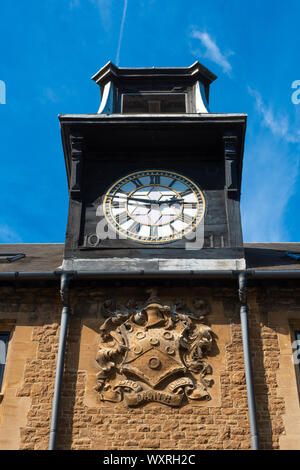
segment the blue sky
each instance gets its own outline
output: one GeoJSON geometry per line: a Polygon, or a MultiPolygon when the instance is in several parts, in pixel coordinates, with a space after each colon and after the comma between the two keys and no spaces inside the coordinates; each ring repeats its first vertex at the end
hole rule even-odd
{"type": "Polygon", "coordinates": [[[43,243],[64,241],[68,206],[67,186],[59,125],[57,115],[63,113],[96,113],[100,104],[99,88],[90,78],[109,60],[122,67],[159,66],[189,66],[197,59],[219,77],[211,86],[210,112],[248,114],[242,190],[242,213],[244,240],[250,242],[299,242],[300,224],[299,210],[300,200],[300,105],[292,103],[292,83],[300,78],[300,0],[290,0],[284,3],[278,0],[153,0],[21,0],[7,1],[1,3],[0,58],[0,80],[6,84],[6,104],[0,104],[0,152],[1,158],[0,243],[43,243]]]}

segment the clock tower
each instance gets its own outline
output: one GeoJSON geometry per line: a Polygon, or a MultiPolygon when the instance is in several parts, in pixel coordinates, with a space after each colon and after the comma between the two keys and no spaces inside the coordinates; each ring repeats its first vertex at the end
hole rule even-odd
{"type": "Polygon", "coordinates": [[[109,62],[92,77],[100,88],[101,104],[97,114],[75,115],[59,115],[68,179],[70,201],[63,268],[67,270],[94,270],[111,272],[143,270],[147,271],[240,270],[245,268],[240,212],[240,195],[246,114],[212,114],[208,108],[210,87],[216,76],[198,62],[189,67],[175,68],[119,68],[109,62]]]}

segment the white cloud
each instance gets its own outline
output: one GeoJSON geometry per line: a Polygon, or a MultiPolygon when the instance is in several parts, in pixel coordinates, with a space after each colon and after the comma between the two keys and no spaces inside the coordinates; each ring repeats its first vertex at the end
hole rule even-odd
{"type": "Polygon", "coordinates": [[[80,6],[80,1],[78,0],[71,0],[69,4],[69,5],[70,10],[74,10],[72,9],[76,8],[80,6]]]}
{"type": "MultiPolygon", "coordinates": [[[[248,92],[253,98],[259,120],[260,130],[252,131],[253,137],[249,145],[246,141],[246,147],[243,177],[242,215],[244,240],[248,242],[291,242],[289,231],[285,217],[290,199],[295,192],[299,168],[299,149],[292,145],[300,142],[300,133],[298,129],[294,130],[287,115],[281,112],[275,111],[273,106],[264,102],[260,93],[248,86],[248,92]]],[[[250,126],[254,124],[251,120],[250,126]]]]}
{"type": "Polygon", "coordinates": [[[256,90],[248,86],[248,91],[251,96],[255,98],[255,105],[257,110],[262,118],[262,124],[271,131],[274,136],[279,137],[290,143],[300,143],[300,133],[299,129],[292,130],[287,115],[280,113],[274,113],[272,106],[268,106],[264,103],[260,93],[256,90]]]}
{"type": "Polygon", "coordinates": [[[45,98],[50,101],[54,103],[59,101],[59,99],[57,95],[53,89],[49,87],[45,89],[45,98]]]}
{"type": "MultiPolygon", "coordinates": [[[[233,52],[225,53],[227,54],[222,53],[216,43],[208,33],[194,30],[191,35],[194,39],[199,39],[206,50],[205,49],[204,57],[206,57],[217,64],[222,68],[225,73],[230,74],[232,67],[227,58],[229,56],[233,54],[233,52]]],[[[196,51],[196,55],[201,55],[201,51],[196,51]]]]}
{"type": "Polygon", "coordinates": [[[49,87],[46,87],[41,89],[40,96],[37,98],[40,103],[44,105],[45,104],[52,103],[56,103],[60,101],[60,98],[57,92],[53,88],[49,87]]]}
{"type": "Polygon", "coordinates": [[[89,0],[91,3],[97,6],[100,16],[102,24],[104,28],[107,32],[111,29],[112,25],[112,12],[113,0],[89,0]]]}
{"type": "Polygon", "coordinates": [[[22,240],[18,233],[16,232],[6,224],[2,224],[1,226],[0,224],[0,243],[20,243],[23,241],[22,240]]]}
{"type": "Polygon", "coordinates": [[[241,211],[242,215],[244,239],[247,242],[286,242],[291,241],[289,235],[289,229],[284,220],[289,201],[291,197],[295,192],[299,165],[299,160],[296,152],[290,151],[288,143],[284,142],[280,144],[274,140],[271,136],[267,136],[262,132],[256,136],[256,138],[247,149],[243,175],[243,185],[241,211]]]}

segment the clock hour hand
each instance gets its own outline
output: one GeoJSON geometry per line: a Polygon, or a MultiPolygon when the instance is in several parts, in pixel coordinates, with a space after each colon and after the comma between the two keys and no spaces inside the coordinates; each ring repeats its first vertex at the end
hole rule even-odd
{"type": "Polygon", "coordinates": [[[185,205],[195,205],[196,203],[197,202],[186,201],[183,199],[179,199],[174,196],[169,200],[163,201],[159,201],[160,204],[167,203],[167,204],[174,203],[181,203],[185,205]]]}
{"type": "Polygon", "coordinates": [[[160,202],[161,201],[145,199],[141,198],[130,197],[122,196],[113,196],[113,198],[124,199],[128,201],[132,201],[143,202],[147,203],[148,205],[151,204],[159,204],[160,202]]]}
{"type": "Polygon", "coordinates": [[[156,200],[145,199],[141,198],[129,197],[126,199],[130,201],[144,202],[148,204],[156,204],[160,202],[156,200]]]}

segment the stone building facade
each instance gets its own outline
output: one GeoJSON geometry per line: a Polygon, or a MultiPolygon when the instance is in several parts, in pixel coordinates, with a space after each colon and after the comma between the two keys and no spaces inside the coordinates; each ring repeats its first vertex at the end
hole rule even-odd
{"type": "Polygon", "coordinates": [[[93,78],[101,87],[102,101],[98,115],[60,116],[70,196],[68,226],[65,244],[1,245],[0,264],[0,449],[101,449],[110,450],[299,449],[300,416],[299,401],[300,372],[297,353],[300,325],[299,244],[243,244],[239,210],[243,149],[246,115],[212,115],[208,110],[209,86],[216,77],[198,63],[183,69],[119,69],[109,62],[93,78]],[[128,229],[129,237],[99,237],[99,223],[106,218],[111,231],[120,235],[129,219],[136,221],[128,229]],[[182,244],[183,235],[200,228],[203,236],[201,248],[189,250],[182,244]],[[127,218],[123,224],[115,213],[116,199],[127,198],[127,218]],[[150,221],[151,212],[165,222],[150,221]],[[204,149],[197,148],[199,135],[204,149]],[[130,184],[134,185],[128,193],[123,189],[130,184]],[[137,159],[138,148],[144,158],[137,159]]]}
{"type": "MultiPolygon", "coordinates": [[[[57,449],[250,449],[251,445],[238,296],[236,280],[203,280],[170,285],[162,281],[159,293],[165,304],[172,304],[175,298],[185,299],[188,305],[192,291],[194,298],[202,298],[210,306],[206,321],[214,333],[214,343],[209,354],[213,383],[208,389],[212,399],[173,407],[155,402],[144,403],[137,407],[130,407],[125,402],[115,403],[100,400],[99,394],[95,389],[99,368],[96,357],[99,346],[99,329],[105,320],[103,316],[103,303],[111,297],[124,304],[131,297],[143,300],[148,295],[145,281],[137,281],[137,285],[124,285],[121,280],[103,285],[103,281],[83,282],[75,281],[71,289],[72,314],[69,325],[62,390],[57,449]]],[[[0,415],[0,449],[47,449],[48,445],[60,325],[61,303],[58,283],[54,281],[5,281],[1,285],[1,331],[11,331],[1,396],[0,415]]],[[[297,279],[277,280],[264,279],[249,281],[248,294],[250,336],[260,449],[299,449],[299,390],[297,384],[297,366],[292,362],[294,332],[300,329],[299,288],[297,279]]],[[[53,260],[63,249],[62,245],[43,246],[26,245],[17,247],[27,254],[27,262],[37,251],[43,265],[43,256],[53,260]]],[[[274,246],[263,247],[248,245],[247,252],[272,251],[282,259],[287,248],[295,250],[295,246],[274,246]]],[[[294,267],[287,261],[282,270],[294,267]]]]}

